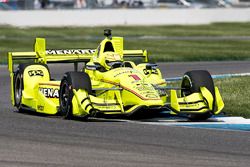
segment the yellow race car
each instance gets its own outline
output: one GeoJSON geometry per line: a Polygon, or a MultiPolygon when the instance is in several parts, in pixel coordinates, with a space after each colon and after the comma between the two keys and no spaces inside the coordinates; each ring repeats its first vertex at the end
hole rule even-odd
{"type": "Polygon", "coordinates": [[[190,119],[206,119],[213,115],[220,113],[224,106],[224,104],[218,89],[214,84],[210,74],[206,71],[200,70],[186,72],[179,88],[173,87],[169,87],[156,64],[148,63],[148,56],[146,50],[123,50],[123,37],[112,37],[111,30],[104,30],[105,38],[96,49],[70,49],[56,50],[50,49],[46,50],[46,43],[44,38],[36,38],[33,52],[8,52],[8,65],[11,81],[11,96],[12,104],[17,107],[19,111],[28,110],[32,110],[36,112],[55,115],[58,114],[68,119],[77,116],[87,118],[87,117],[119,115],[122,116],[141,116],[153,114],[161,111],[168,110],[176,114],[187,114],[190,119]],[[46,63],[73,63],[76,70],[65,73],[61,80],[56,81],[51,79],[50,71],[46,63]],[[144,63],[136,64],[128,58],[142,58],[144,63]],[[17,61],[24,60],[30,63],[20,64],[14,71],[14,65],[17,61]],[[84,63],[84,68],[78,70],[78,63],[84,63]]]}

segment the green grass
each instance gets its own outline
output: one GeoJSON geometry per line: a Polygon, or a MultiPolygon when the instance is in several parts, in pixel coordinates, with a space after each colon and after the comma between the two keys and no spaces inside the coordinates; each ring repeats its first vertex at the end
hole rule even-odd
{"type": "MultiPolygon", "coordinates": [[[[238,40],[234,39],[230,40],[177,40],[143,39],[129,38],[132,37],[137,37],[146,35],[150,36],[186,37],[209,36],[211,37],[226,36],[226,37],[233,36],[250,36],[250,23],[215,23],[217,24],[190,26],[124,26],[112,27],[114,36],[125,36],[125,49],[148,49],[152,61],[203,61],[226,60],[250,60],[250,40],[238,40]]],[[[5,26],[0,26],[0,63],[6,63],[6,53],[9,51],[31,51],[35,37],[47,37],[47,48],[96,48],[103,36],[103,30],[106,27],[76,27],[46,28],[21,28],[5,26]]]]}
{"type": "Polygon", "coordinates": [[[236,78],[220,79],[215,80],[215,85],[219,87],[222,96],[225,104],[225,108],[222,110],[229,116],[241,116],[246,118],[250,118],[250,90],[249,85],[250,81],[250,77],[234,77],[236,78]]]}

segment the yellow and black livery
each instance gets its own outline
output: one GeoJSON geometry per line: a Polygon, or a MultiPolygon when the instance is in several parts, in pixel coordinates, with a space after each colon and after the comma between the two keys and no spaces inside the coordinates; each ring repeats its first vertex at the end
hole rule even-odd
{"type": "Polygon", "coordinates": [[[214,86],[213,80],[208,72],[203,70],[186,72],[183,78],[182,84],[179,88],[169,87],[156,64],[152,64],[148,62],[147,50],[123,50],[123,37],[112,37],[111,30],[105,30],[106,39],[102,40],[97,49],[77,49],[47,50],[45,39],[37,37],[34,46],[34,51],[30,52],[8,52],[8,65],[11,81],[11,96],[12,104],[20,110],[33,110],[40,113],[51,114],[59,114],[67,118],[74,116],[86,117],[99,115],[124,115],[131,116],[138,113],[143,115],[149,112],[153,113],[168,109],[177,114],[184,113],[189,115],[191,119],[206,119],[215,114],[219,114],[224,106],[224,104],[220,94],[218,88],[214,86]],[[50,63],[73,63],[76,70],[67,72],[63,75],[61,80],[52,80],[48,64],[50,63]],[[132,61],[128,61],[127,58],[142,58],[144,63],[136,64],[132,61]],[[22,60],[27,61],[32,63],[19,64],[15,70],[14,69],[16,62],[22,60]],[[77,63],[84,62],[84,68],[79,70],[77,63]]]}

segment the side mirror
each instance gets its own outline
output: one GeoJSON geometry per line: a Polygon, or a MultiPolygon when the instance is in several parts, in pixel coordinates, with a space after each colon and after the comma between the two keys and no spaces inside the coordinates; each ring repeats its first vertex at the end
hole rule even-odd
{"type": "Polygon", "coordinates": [[[158,74],[157,69],[158,65],[157,67],[157,64],[152,64],[148,63],[147,65],[146,63],[146,67],[143,71],[145,75],[148,75],[148,77],[152,74],[158,74]]]}
{"type": "Polygon", "coordinates": [[[87,64],[86,69],[91,70],[98,70],[102,67],[101,66],[100,64],[94,64],[92,65],[88,65],[87,64]]]}
{"type": "Polygon", "coordinates": [[[157,64],[152,64],[148,63],[150,64],[146,64],[146,70],[155,70],[157,68],[157,64]]]}

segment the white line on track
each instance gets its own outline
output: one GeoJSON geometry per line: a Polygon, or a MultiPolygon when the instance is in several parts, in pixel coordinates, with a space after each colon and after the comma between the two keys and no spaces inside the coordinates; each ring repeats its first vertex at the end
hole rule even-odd
{"type": "Polygon", "coordinates": [[[192,122],[185,118],[177,117],[172,118],[170,117],[166,118],[162,117],[164,118],[157,118],[141,120],[135,120],[115,119],[111,119],[93,118],[94,122],[95,120],[102,121],[110,121],[115,122],[113,121],[122,122],[126,122],[136,124],[150,125],[165,126],[178,126],[190,128],[207,129],[233,131],[250,131],[250,119],[246,119],[241,117],[213,117],[208,119],[208,120],[201,122],[192,122]]]}
{"type": "MultiPolygon", "coordinates": [[[[235,74],[224,74],[212,75],[212,78],[217,79],[223,78],[238,77],[250,76],[250,73],[237,73],[235,74]]],[[[182,79],[182,77],[174,77],[170,78],[165,78],[166,81],[177,81],[182,79]]]]}
{"type": "Polygon", "coordinates": [[[176,118],[155,118],[149,119],[135,120],[117,119],[98,118],[91,118],[90,120],[102,121],[123,122],[137,123],[144,124],[150,124],[165,125],[184,124],[250,124],[250,119],[246,119],[242,117],[213,117],[208,119],[208,120],[201,122],[192,122],[190,121],[186,118],[178,117],[174,117],[176,118]]]}

